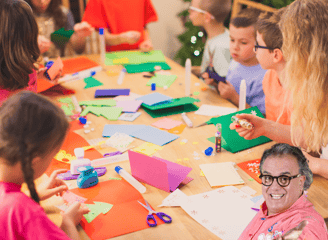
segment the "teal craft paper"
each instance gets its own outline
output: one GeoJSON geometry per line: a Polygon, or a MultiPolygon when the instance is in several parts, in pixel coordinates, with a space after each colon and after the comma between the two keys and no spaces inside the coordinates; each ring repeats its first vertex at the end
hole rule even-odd
{"type": "Polygon", "coordinates": [[[252,114],[252,113],[259,117],[264,118],[262,114],[258,109],[257,107],[253,107],[241,111],[226,115],[215,118],[211,118],[208,122],[208,124],[212,124],[216,125],[217,123],[221,123],[222,127],[222,137],[224,138],[225,142],[225,144],[222,140],[222,147],[228,151],[232,152],[233,153],[237,152],[253,147],[272,141],[269,138],[262,136],[255,139],[249,140],[247,140],[240,136],[239,135],[235,130],[230,130],[230,124],[232,123],[231,118],[231,117],[241,113],[252,114]]]}
{"type": "Polygon", "coordinates": [[[81,105],[90,106],[116,106],[116,101],[112,99],[103,99],[101,100],[84,101],[80,101],[79,104],[79,105],[83,106],[81,105]]]}
{"type": "Polygon", "coordinates": [[[134,64],[139,64],[151,62],[165,62],[165,58],[164,55],[161,50],[156,50],[148,52],[134,51],[123,51],[107,53],[106,52],[105,65],[113,65],[134,64]]]}
{"type": "Polygon", "coordinates": [[[86,89],[98,86],[102,86],[104,84],[92,77],[87,77],[89,78],[85,78],[84,81],[86,84],[87,85],[83,88],[86,89]]]}
{"type": "Polygon", "coordinates": [[[156,85],[156,87],[163,87],[165,86],[169,88],[174,82],[177,78],[177,75],[165,75],[157,74],[149,80],[146,85],[149,86],[151,86],[152,83],[155,83],[156,85]]]}
{"type": "Polygon", "coordinates": [[[128,64],[124,65],[124,66],[127,71],[127,73],[132,73],[149,72],[156,71],[155,67],[158,66],[162,67],[161,68],[161,70],[169,70],[172,68],[165,62],[147,62],[149,63],[135,64],[128,64]]]}

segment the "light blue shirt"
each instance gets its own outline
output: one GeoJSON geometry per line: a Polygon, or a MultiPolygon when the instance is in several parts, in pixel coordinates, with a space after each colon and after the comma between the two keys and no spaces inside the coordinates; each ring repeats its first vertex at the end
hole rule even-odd
{"type": "Polygon", "coordinates": [[[265,114],[265,96],[263,90],[262,84],[263,78],[266,72],[267,71],[261,68],[260,64],[254,66],[248,67],[241,64],[233,60],[230,63],[226,79],[228,81],[233,85],[235,89],[238,94],[240,93],[240,84],[242,79],[245,79],[246,85],[246,101],[251,107],[257,106],[261,112],[265,114]]]}

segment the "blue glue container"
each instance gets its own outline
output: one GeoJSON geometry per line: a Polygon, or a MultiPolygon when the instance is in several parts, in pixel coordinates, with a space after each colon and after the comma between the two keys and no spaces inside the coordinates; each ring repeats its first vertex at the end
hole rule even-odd
{"type": "Polygon", "coordinates": [[[211,147],[207,148],[205,151],[205,155],[210,156],[211,156],[212,152],[213,152],[213,148],[211,147]]]}
{"type": "Polygon", "coordinates": [[[156,90],[156,85],[157,84],[153,83],[151,85],[151,90],[154,91],[156,90]]]}
{"type": "Polygon", "coordinates": [[[87,120],[87,119],[83,117],[79,117],[79,120],[81,124],[86,124],[87,120]]]}

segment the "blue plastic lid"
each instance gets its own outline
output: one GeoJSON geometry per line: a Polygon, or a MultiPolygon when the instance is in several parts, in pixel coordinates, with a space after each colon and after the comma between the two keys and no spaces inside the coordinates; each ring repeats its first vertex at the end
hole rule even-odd
{"type": "Polygon", "coordinates": [[[213,148],[211,147],[207,148],[205,151],[205,155],[210,156],[212,154],[213,150],[213,148]]]}
{"type": "Polygon", "coordinates": [[[116,166],[115,169],[115,170],[119,175],[119,172],[122,168],[120,166],[116,166]]]}
{"type": "Polygon", "coordinates": [[[92,71],[91,74],[91,76],[94,76],[96,73],[96,71],[92,71]]]}
{"type": "Polygon", "coordinates": [[[54,63],[54,61],[48,61],[46,64],[47,69],[49,69],[54,63]]]}
{"type": "Polygon", "coordinates": [[[100,35],[104,35],[104,28],[99,28],[99,33],[100,35]]]}

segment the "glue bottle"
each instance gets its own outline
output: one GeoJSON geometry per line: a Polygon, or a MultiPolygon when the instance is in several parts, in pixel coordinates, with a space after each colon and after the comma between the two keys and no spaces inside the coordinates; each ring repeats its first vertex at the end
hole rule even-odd
{"type": "Polygon", "coordinates": [[[116,166],[115,169],[116,172],[129,183],[136,189],[141,193],[145,193],[146,191],[146,187],[144,186],[132,176],[122,168],[120,166],[116,166]]]}
{"type": "Polygon", "coordinates": [[[102,64],[104,65],[105,63],[105,54],[106,50],[105,47],[106,49],[105,43],[104,28],[99,28],[99,39],[100,45],[99,43],[100,49],[100,59],[102,64]]]}
{"type": "Polygon", "coordinates": [[[80,167],[87,166],[91,166],[91,161],[88,159],[84,158],[84,149],[82,148],[75,148],[74,151],[74,153],[77,158],[77,159],[72,161],[71,163],[70,170],[71,174],[75,175],[80,173],[77,169],[80,167]]]}

